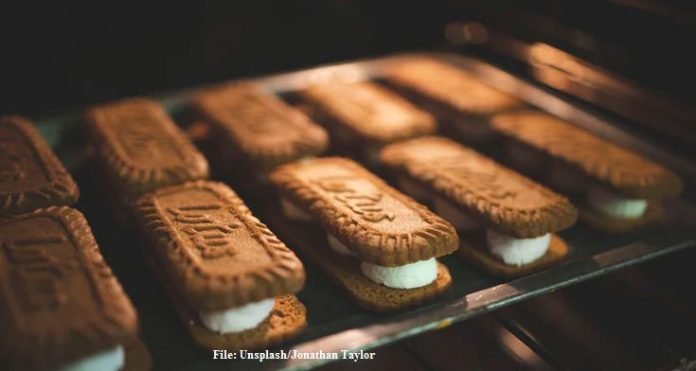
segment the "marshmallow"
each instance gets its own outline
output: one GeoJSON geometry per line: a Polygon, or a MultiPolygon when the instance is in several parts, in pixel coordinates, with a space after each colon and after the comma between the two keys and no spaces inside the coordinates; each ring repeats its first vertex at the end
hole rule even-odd
{"type": "Polygon", "coordinates": [[[379,284],[392,288],[399,289],[410,289],[425,286],[433,282],[437,277],[437,262],[434,257],[429,259],[394,267],[389,267],[381,266],[365,262],[362,262],[360,267],[364,275],[372,281],[379,284]]]}
{"type": "Polygon", "coordinates": [[[116,371],[123,368],[125,361],[125,355],[124,348],[119,345],[114,348],[85,357],[72,363],[59,368],[60,371],[89,371],[93,370],[116,371]]]}
{"type": "Polygon", "coordinates": [[[298,207],[290,201],[283,197],[280,201],[282,209],[286,217],[292,220],[305,222],[312,221],[312,216],[303,210],[298,207]]]}
{"type": "Polygon", "coordinates": [[[439,197],[434,197],[433,206],[435,212],[454,226],[457,230],[473,230],[481,228],[480,224],[470,216],[449,203],[449,202],[439,197]]]}
{"type": "Polygon", "coordinates": [[[501,234],[489,229],[486,233],[488,247],[491,253],[501,258],[505,264],[519,266],[532,262],[542,257],[546,252],[550,244],[551,235],[549,234],[534,238],[515,238],[501,234]]]}
{"type": "Polygon", "coordinates": [[[218,333],[222,334],[234,332],[239,332],[257,327],[263,321],[269,316],[275,304],[275,298],[271,298],[247,304],[242,306],[224,310],[207,312],[200,312],[199,315],[202,323],[209,329],[218,333]]]}
{"type": "Polygon", "coordinates": [[[345,255],[350,255],[354,256],[357,255],[353,252],[346,246],[331,234],[327,234],[327,237],[329,245],[333,250],[340,254],[345,255]]]}
{"type": "Polygon", "coordinates": [[[407,194],[417,200],[422,201],[428,201],[430,197],[429,191],[417,182],[403,176],[396,178],[396,185],[403,193],[407,194]]]}
{"type": "Polygon", "coordinates": [[[647,209],[648,204],[647,200],[641,199],[632,199],[622,197],[597,185],[593,185],[588,192],[587,197],[588,203],[596,210],[611,217],[627,219],[637,219],[644,215],[647,209]]]}

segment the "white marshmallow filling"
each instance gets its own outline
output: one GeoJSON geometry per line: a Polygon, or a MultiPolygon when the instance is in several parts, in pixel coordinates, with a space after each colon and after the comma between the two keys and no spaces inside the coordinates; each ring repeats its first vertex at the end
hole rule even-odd
{"type": "Polygon", "coordinates": [[[592,208],[608,216],[623,219],[637,219],[643,216],[647,209],[648,201],[644,199],[634,199],[623,197],[601,187],[593,184],[588,192],[587,197],[587,201],[592,208]]]}
{"type": "Polygon", "coordinates": [[[223,310],[206,312],[199,312],[199,316],[204,326],[213,331],[221,334],[239,332],[255,328],[269,316],[275,304],[275,298],[272,298],[246,304],[241,306],[223,310]]]}
{"type": "MultiPolygon", "coordinates": [[[[365,262],[361,262],[361,271],[367,278],[374,282],[391,288],[402,289],[408,289],[415,288],[427,285],[433,282],[437,277],[437,263],[434,257],[429,259],[415,262],[399,266],[387,267],[365,262]]],[[[338,253],[344,255],[356,255],[341,242],[331,234],[327,234],[327,239],[331,248],[338,253]]]]}
{"type": "Polygon", "coordinates": [[[281,197],[280,204],[281,202],[281,207],[285,216],[290,219],[296,221],[300,221],[305,222],[312,221],[312,216],[300,208],[290,201],[283,197],[281,197]]]}
{"type": "Polygon", "coordinates": [[[542,257],[547,251],[549,247],[551,238],[551,234],[546,234],[539,237],[531,238],[516,238],[509,236],[487,229],[486,234],[487,245],[492,254],[501,258],[505,264],[517,266],[521,266],[532,262],[542,257]]]}
{"type": "Polygon", "coordinates": [[[94,370],[115,371],[120,370],[124,367],[125,361],[125,352],[123,346],[119,345],[111,349],[105,351],[90,355],[64,366],[59,368],[60,371],[89,371],[94,370]]]}
{"type": "Polygon", "coordinates": [[[366,277],[374,282],[391,288],[400,289],[410,289],[425,286],[435,281],[437,277],[437,262],[434,257],[429,259],[415,262],[399,266],[389,267],[376,265],[371,263],[362,262],[360,266],[361,270],[366,277]]]}
{"type": "Polygon", "coordinates": [[[428,201],[430,197],[430,192],[423,186],[415,181],[404,176],[400,176],[395,181],[398,188],[404,193],[412,197],[417,200],[422,201],[428,201]]]}
{"type": "Polygon", "coordinates": [[[435,197],[433,203],[433,208],[435,212],[454,226],[457,230],[473,230],[481,228],[480,224],[470,216],[449,203],[448,201],[440,197],[435,197]]]}

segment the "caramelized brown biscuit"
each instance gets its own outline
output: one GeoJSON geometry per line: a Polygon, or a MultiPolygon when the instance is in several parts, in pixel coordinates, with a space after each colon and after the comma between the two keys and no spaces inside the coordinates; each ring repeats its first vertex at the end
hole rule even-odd
{"type": "Polygon", "coordinates": [[[315,85],[299,92],[299,95],[315,109],[348,132],[364,141],[381,145],[404,139],[430,134],[438,130],[435,120],[428,112],[423,111],[397,95],[373,83],[367,82],[357,83],[335,83],[320,85],[315,85]]]}
{"type": "Polygon", "coordinates": [[[0,321],[4,332],[0,339],[0,363],[8,370],[55,369],[90,355],[102,352],[128,343],[136,336],[137,322],[135,311],[112,272],[103,260],[87,222],[79,211],[65,207],[54,207],[0,220],[0,280],[2,287],[0,291],[0,321]]]}
{"type": "Polygon", "coordinates": [[[395,266],[449,254],[458,248],[458,237],[453,227],[444,220],[413,200],[394,189],[353,161],[343,158],[333,157],[308,160],[282,166],[271,173],[271,180],[277,187],[282,195],[317,219],[325,229],[343,243],[364,261],[383,266],[395,266]]]}
{"type": "Polygon", "coordinates": [[[482,83],[475,77],[453,66],[428,58],[420,57],[410,59],[399,64],[387,73],[389,81],[424,99],[443,105],[452,110],[469,115],[481,115],[485,116],[523,106],[523,103],[514,97],[482,83]]]}
{"type": "Polygon", "coordinates": [[[539,111],[525,110],[498,115],[491,121],[494,129],[515,140],[521,142],[560,160],[596,180],[607,185],[625,195],[631,197],[653,199],[678,195],[682,189],[682,182],[680,178],[660,165],[562,120],[539,111]]]}
{"type": "Polygon", "coordinates": [[[547,268],[555,265],[562,261],[568,254],[568,248],[564,240],[553,234],[547,251],[542,257],[528,264],[520,266],[508,265],[498,258],[480,248],[485,243],[482,239],[478,240],[474,239],[472,244],[467,243],[463,243],[459,250],[461,256],[468,261],[490,275],[508,278],[514,278],[530,274],[547,268]]]}
{"type": "Polygon", "coordinates": [[[53,206],[70,205],[77,201],[79,194],[77,185],[47,144],[28,120],[17,116],[5,116],[0,118],[0,215],[16,214],[30,211],[39,208],[53,206]]]}
{"type": "Polygon", "coordinates": [[[154,251],[158,262],[164,269],[168,279],[189,306],[195,310],[210,311],[226,309],[265,299],[297,292],[303,286],[305,278],[303,266],[297,258],[265,225],[255,218],[237,195],[222,183],[199,181],[161,189],[142,197],[137,204],[139,217],[149,243],[146,248],[154,251]]]}
{"type": "Polygon", "coordinates": [[[208,178],[208,162],[176,125],[160,105],[152,100],[144,99],[129,99],[90,108],[86,113],[87,128],[93,148],[100,163],[110,181],[116,183],[115,191],[122,193],[125,200],[133,200],[138,196],[161,187],[179,184],[188,181],[208,178]]]}
{"type": "Polygon", "coordinates": [[[209,90],[199,95],[193,102],[193,109],[203,120],[211,125],[212,134],[220,145],[233,147],[247,160],[253,165],[266,169],[305,157],[315,156],[324,152],[328,146],[328,137],[324,129],[310,120],[303,112],[288,105],[272,94],[265,92],[257,85],[250,83],[237,83],[209,90]]]}
{"type": "Polygon", "coordinates": [[[428,190],[444,198],[454,205],[460,208],[483,224],[513,237],[524,238],[534,237],[564,229],[574,224],[577,218],[577,212],[568,199],[554,192],[472,150],[449,139],[441,137],[425,137],[390,145],[384,148],[381,154],[382,161],[388,168],[421,184],[428,190]]]}

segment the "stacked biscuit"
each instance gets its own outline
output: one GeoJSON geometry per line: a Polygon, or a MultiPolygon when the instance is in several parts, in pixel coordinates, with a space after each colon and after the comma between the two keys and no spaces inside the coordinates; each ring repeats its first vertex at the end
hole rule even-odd
{"type": "MultiPolygon", "coordinates": [[[[137,315],[130,301],[104,261],[87,222],[81,212],[66,206],[73,204],[78,198],[78,189],[71,176],[28,120],[18,117],[1,117],[0,122],[0,244],[3,248],[0,260],[0,280],[4,288],[0,292],[0,321],[3,325],[3,333],[0,339],[0,362],[5,370],[47,370],[59,368],[63,370],[81,370],[85,369],[116,370],[123,368],[126,363],[125,349],[136,341],[137,315]]],[[[141,358],[138,364],[129,361],[130,366],[147,367],[147,358],[141,358]]]]}
{"type": "Polygon", "coordinates": [[[254,217],[238,196],[225,185],[204,180],[208,177],[208,165],[205,159],[159,104],[148,99],[129,99],[91,108],[86,112],[87,127],[97,160],[121,202],[136,219],[144,235],[146,256],[168,291],[183,322],[197,343],[207,349],[247,349],[261,347],[296,334],[306,326],[305,307],[292,295],[300,290],[304,282],[304,268],[294,254],[254,217]]]}

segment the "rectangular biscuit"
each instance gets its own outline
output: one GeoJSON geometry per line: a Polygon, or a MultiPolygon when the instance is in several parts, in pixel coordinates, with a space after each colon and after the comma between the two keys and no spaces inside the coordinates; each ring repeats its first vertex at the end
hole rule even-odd
{"type": "Polygon", "coordinates": [[[345,83],[336,82],[322,85],[314,85],[298,92],[301,98],[312,106],[312,109],[320,112],[322,116],[328,117],[332,123],[339,125],[353,136],[357,136],[361,141],[381,145],[405,139],[433,133],[438,129],[435,119],[430,115],[397,95],[371,82],[345,83]]]}
{"type": "Polygon", "coordinates": [[[0,215],[18,214],[45,207],[54,206],[70,205],[77,201],[79,194],[77,185],[47,144],[33,126],[27,119],[17,116],[2,116],[0,120],[0,215]]]}
{"type": "Polygon", "coordinates": [[[448,254],[457,249],[458,238],[454,228],[444,220],[410,198],[397,191],[353,161],[343,158],[334,157],[307,160],[281,166],[270,174],[271,181],[287,199],[316,218],[326,231],[336,237],[364,261],[383,266],[396,266],[448,254]]]}
{"type": "Polygon", "coordinates": [[[266,169],[302,158],[318,155],[327,150],[329,138],[323,128],[313,122],[301,111],[288,105],[271,93],[266,92],[260,87],[252,83],[235,83],[212,89],[197,96],[192,103],[194,112],[211,126],[214,138],[221,146],[233,146],[244,159],[252,165],[266,169]]]}
{"type": "Polygon", "coordinates": [[[52,207],[0,220],[0,319],[3,331],[0,339],[0,363],[9,370],[46,369],[55,369],[87,356],[129,343],[136,335],[137,323],[136,312],[109,268],[103,260],[87,222],[79,211],[65,207],[52,207]]]}
{"type": "Polygon", "coordinates": [[[327,244],[324,233],[317,227],[309,227],[304,223],[294,223],[290,221],[281,214],[274,210],[268,213],[269,223],[288,241],[319,266],[319,267],[335,284],[344,289],[357,304],[366,309],[379,312],[392,311],[416,306],[441,294],[451,286],[452,278],[446,266],[438,262],[437,267],[438,271],[436,280],[430,284],[421,287],[410,289],[393,289],[374,282],[364,276],[360,269],[360,260],[354,257],[339,254],[332,250],[327,244]]]}
{"type": "Polygon", "coordinates": [[[500,112],[523,106],[523,102],[512,96],[502,92],[481,82],[474,76],[451,65],[429,58],[419,57],[409,59],[393,67],[387,74],[388,81],[423,99],[446,107],[461,114],[486,116],[500,112]]]}
{"type": "Polygon", "coordinates": [[[305,275],[301,262],[266,226],[253,216],[241,199],[224,184],[212,182],[198,181],[160,189],[140,198],[137,204],[138,215],[148,242],[147,250],[151,250],[157,263],[161,266],[170,283],[190,308],[201,311],[213,311],[226,309],[282,295],[292,294],[300,290],[304,283],[305,275]]]}
{"type": "Polygon", "coordinates": [[[497,115],[492,120],[492,125],[495,130],[508,137],[544,153],[548,156],[555,158],[599,182],[605,184],[629,197],[653,199],[675,196],[679,194],[683,186],[679,177],[662,166],[637,154],[603,139],[569,123],[540,111],[523,110],[497,115]]]}
{"type": "Polygon", "coordinates": [[[511,236],[518,238],[530,238],[564,229],[574,224],[577,218],[577,212],[568,199],[468,148],[444,137],[424,137],[386,146],[381,153],[381,160],[389,169],[414,181],[463,210],[483,224],[511,236]]]}
{"type": "Polygon", "coordinates": [[[89,108],[85,114],[90,142],[94,149],[98,160],[110,181],[115,183],[117,192],[122,193],[125,199],[133,200],[138,196],[161,187],[179,184],[188,181],[208,178],[209,169],[207,161],[157,102],[148,99],[134,98],[89,108]]]}

